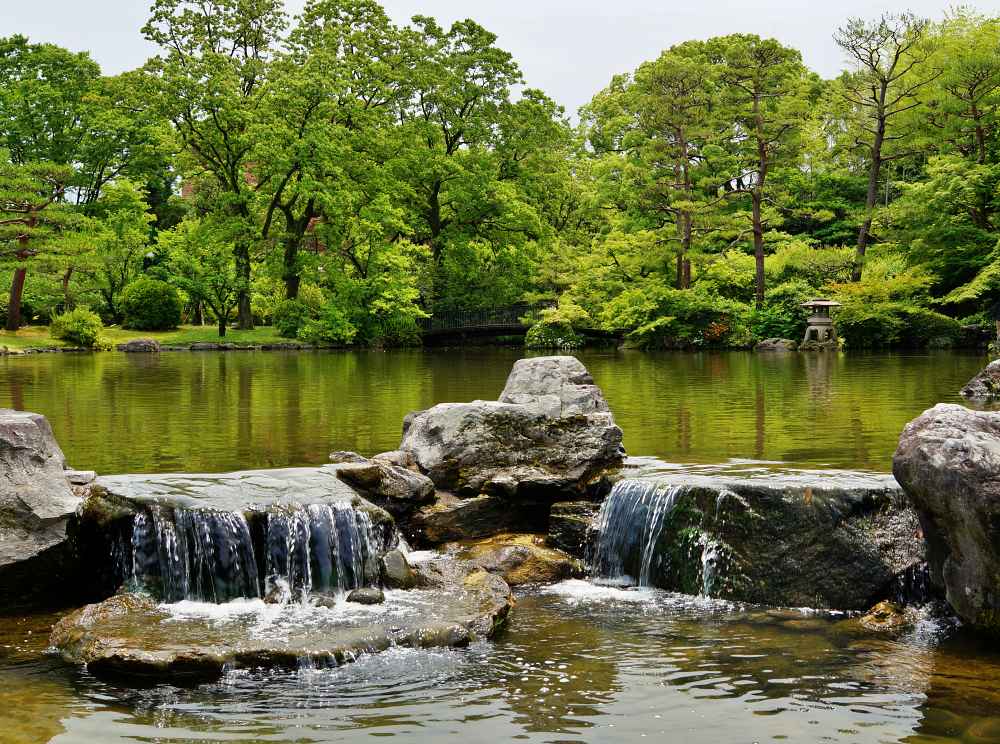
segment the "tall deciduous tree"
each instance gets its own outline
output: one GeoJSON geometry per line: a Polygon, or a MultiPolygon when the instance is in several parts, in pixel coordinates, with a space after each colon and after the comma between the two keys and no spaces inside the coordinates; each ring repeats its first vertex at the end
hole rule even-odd
{"type": "Polygon", "coordinates": [[[873,22],[857,18],[852,19],[835,34],[834,39],[855,65],[857,71],[844,75],[841,82],[843,99],[860,117],[860,127],[855,144],[863,150],[868,164],[868,187],[865,206],[865,215],[858,233],[853,281],[860,281],[871,233],[881,171],[885,163],[907,156],[912,152],[895,146],[913,135],[904,127],[896,127],[902,115],[920,105],[918,92],[935,79],[939,72],[926,64],[930,53],[923,44],[929,25],[926,20],[905,13],[899,15],[885,14],[873,22]],[[887,146],[895,151],[890,154],[887,146]]]}
{"type": "Polygon", "coordinates": [[[151,99],[162,105],[162,114],[170,119],[192,162],[191,170],[208,172],[220,188],[218,208],[228,217],[243,222],[244,228],[231,232],[237,238],[232,251],[240,284],[238,292],[238,326],[244,330],[254,327],[250,301],[252,257],[254,251],[253,202],[257,180],[254,175],[257,117],[275,49],[287,24],[280,0],[156,0],[151,10],[152,16],[143,29],[146,38],[160,46],[162,53],[147,64],[151,99]]]}

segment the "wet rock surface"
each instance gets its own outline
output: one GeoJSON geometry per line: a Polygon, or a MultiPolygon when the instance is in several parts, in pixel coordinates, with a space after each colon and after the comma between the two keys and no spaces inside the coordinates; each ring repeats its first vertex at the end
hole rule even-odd
{"type": "Polygon", "coordinates": [[[58,602],[72,586],[76,565],[67,534],[68,522],[82,502],[82,495],[73,489],[65,470],[65,459],[44,416],[0,408],[0,612],[41,603],[58,602]]]}
{"type": "Polygon", "coordinates": [[[963,621],[989,633],[1000,634],[1000,456],[1000,413],[973,411],[957,405],[938,405],[911,422],[903,432],[894,460],[894,473],[917,509],[927,539],[931,581],[943,590],[947,601],[963,621]]]}
{"type": "Polygon", "coordinates": [[[367,460],[363,458],[337,465],[337,477],[364,494],[367,498],[388,511],[395,517],[406,517],[421,505],[433,501],[435,492],[434,484],[428,477],[378,458],[367,460]]]}
{"type": "Polygon", "coordinates": [[[622,432],[616,425],[603,396],[582,364],[573,357],[547,357],[517,361],[499,402],[445,403],[407,417],[400,447],[439,488],[468,498],[488,493],[510,498],[541,497],[557,500],[561,496],[606,490],[603,478],[623,463],[622,432]]]}
{"type": "Polygon", "coordinates": [[[996,360],[987,365],[981,372],[962,388],[961,393],[966,398],[977,400],[989,400],[1000,396],[1000,360],[996,360]]]}
{"type": "Polygon", "coordinates": [[[260,600],[240,601],[222,605],[191,603],[161,605],[147,595],[123,594],[65,616],[54,628],[50,640],[67,662],[86,665],[93,675],[157,681],[189,682],[218,679],[225,669],[280,667],[294,669],[305,663],[317,666],[343,664],[365,654],[387,650],[393,646],[426,647],[463,647],[476,638],[491,638],[505,620],[511,605],[510,591],[501,578],[477,571],[446,587],[385,594],[385,604],[335,603],[332,608],[307,602],[268,606],[260,600]]]}
{"type": "Polygon", "coordinates": [[[558,549],[578,558],[583,557],[586,549],[587,537],[601,506],[599,502],[587,501],[577,501],[573,502],[561,502],[553,504],[549,513],[547,543],[551,547],[558,549]]]}
{"type": "Polygon", "coordinates": [[[579,578],[585,574],[582,562],[561,551],[546,547],[544,535],[532,534],[504,534],[478,541],[450,545],[445,549],[455,553],[458,558],[471,561],[476,565],[491,573],[500,575],[511,587],[531,584],[549,584],[572,578],[579,578]]]}
{"type": "Polygon", "coordinates": [[[506,532],[521,532],[530,531],[545,523],[548,506],[545,502],[529,501],[522,499],[513,505],[506,498],[495,495],[484,495],[472,498],[461,498],[446,492],[440,492],[434,504],[427,506],[415,513],[411,521],[408,536],[421,545],[438,545],[448,542],[474,539],[506,532]]]}
{"type": "Polygon", "coordinates": [[[926,560],[919,520],[898,485],[888,476],[854,473],[800,473],[753,478],[675,472],[652,478],[620,482],[602,508],[589,543],[588,558],[603,576],[627,575],[644,584],[683,592],[766,605],[864,611],[880,600],[897,595],[900,583],[926,560]]]}

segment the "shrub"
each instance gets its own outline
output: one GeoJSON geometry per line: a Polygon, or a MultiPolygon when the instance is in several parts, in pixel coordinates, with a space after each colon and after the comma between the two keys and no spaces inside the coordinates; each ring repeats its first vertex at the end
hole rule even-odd
{"type": "Polygon", "coordinates": [[[298,337],[302,340],[310,343],[319,344],[346,345],[351,343],[357,334],[357,328],[350,320],[345,312],[337,305],[329,303],[316,318],[308,320],[299,330],[298,337]]]}
{"type": "Polygon", "coordinates": [[[178,327],[181,319],[182,304],[176,288],[166,282],[144,277],[133,282],[126,287],[122,296],[122,305],[125,327],[145,331],[166,330],[178,327]]]}
{"type": "Polygon", "coordinates": [[[752,339],[750,331],[750,308],[745,304],[707,293],[699,288],[692,290],[679,290],[653,286],[643,289],[633,289],[622,293],[609,303],[602,314],[602,322],[605,328],[628,331],[629,342],[641,348],[680,348],[714,346],[742,347],[749,345],[752,339]]]}
{"type": "Polygon", "coordinates": [[[852,302],[844,306],[838,313],[835,319],[839,333],[849,348],[860,349],[893,346],[904,346],[914,348],[941,347],[951,346],[959,340],[962,330],[958,321],[928,309],[903,303],[870,303],[852,302]]]}
{"type": "Polygon", "coordinates": [[[922,307],[914,306],[900,306],[899,312],[905,324],[901,336],[901,343],[906,346],[921,348],[947,348],[953,346],[962,338],[962,325],[957,320],[922,307]]]}
{"type": "Polygon", "coordinates": [[[798,340],[803,337],[806,325],[807,311],[801,307],[802,303],[814,298],[817,293],[809,284],[798,279],[781,284],[766,292],[764,309],[752,311],[751,328],[756,339],[783,338],[798,340]]]}
{"type": "Polygon", "coordinates": [[[102,321],[98,315],[85,308],[78,308],[53,317],[50,327],[50,335],[54,338],[62,340],[77,346],[89,348],[102,345],[101,340],[101,333],[103,329],[102,321]]]}
{"type": "Polygon", "coordinates": [[[562,320],[543,320],[530,327],[525,338],[525,348],[530,349],[558,349],[569,350],[581,348],[583,344],[583,337],[576,332],[570,323],[562,320]]]}
{"type": "Polygon", "coordinates": [[[275,306],[272,311],[272,324],[282,338],[296,338],[306,322],[314,317],[312,309],[305,303],[299,300],[284,300],[275,306]]]}

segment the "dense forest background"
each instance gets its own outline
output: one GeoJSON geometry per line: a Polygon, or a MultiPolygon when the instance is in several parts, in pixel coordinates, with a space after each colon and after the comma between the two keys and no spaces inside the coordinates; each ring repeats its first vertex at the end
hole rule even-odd
{"type": "Polygon", "coordinates": [[[6,285],[0,313],[7,328],[52,323],[53,335],[95,345],[102,324],[157,330],[182,323],[242,328],[271,324],[283,335],[319,343],[388,345],[418,343],[421,319],[458,310],[548,304],[531,318],[530,345],[574,347],[585,328],[621,331],[632,345],[648,348],[743,347],[768,337],[801,338],[806,317],[799,303],[821,295],[841,301],[837,323],[848,347],[953,345],[969,337],[969,325],[991,326],[1000,297],[1000,141],[1000,20],[960,8],[933,22],[905,14],[847,20],[835,35],[848,69],[829,81],[806,69],[799,52],[772,39],[735,35],[678,44],[597,92],[575,123],[544,92],[527,87],[516,62],[488,31],[469,19],[446,29],[424,16],[398,27],[374,0],[310,0],[300,17],[288,18],[279,0],[156,0],[143,32],[161,51],[139,70],[107,78],[89,56],[16,36],[0,39],[0,280],[6,285]]]}

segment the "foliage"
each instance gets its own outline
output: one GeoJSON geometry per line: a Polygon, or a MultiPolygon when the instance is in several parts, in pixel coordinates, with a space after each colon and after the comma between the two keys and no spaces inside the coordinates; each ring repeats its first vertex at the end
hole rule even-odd
{"type": "Polygon", "coordinates": [[[646,288],[626,291],[610,303],[600,317],[605,328],[627,330],[630,342],[641,348],[680,348],[714,346],[747,346],[750,342],[750,308],[744,304],[729,300],[724,300],[701,291],[688,291],[651,286],[646,288]]]}
{"type": "Polygon", "coordinates": [[[142,277],[128,285],[122,293],[122,309],[125,327],[137,330],[146,330],[151,331],[172,329],[180,324],[182,306],[176,289],[166,282],[146,277],[142,277]]]}
{"type": "Polygon", "coordinates": [[[54,317],[50,325],[50,333],[53,338],[63,340],[80,347],[91,348],[100,345],[103,326],[100,316],[85,308],[77,308],[54,317]]]}
{"type": "Polygon", "coordinates": [[[961,336],[961,326],[958,321],[930,310],[898,302],[882,302],[872,303],[853,301],[839,310],[836,317],[838,331],[849,349],[881,348],[898,345],[914,348],[952,346],[961,336]]]}
{"type": "Polygon", "coordinates": [[[295,299],[281,301],[274,309],[272,316],[272,324],[281,336],[285,338],[296,338],[307,320],[311,319],[314,315],[313,310],[305,302],[295,299]]]}
{"type": "Polygon", "coordinates": [[[7,320],[47,320],[79,305],[94,307],[106,323],[133,322],[124,308],[125,289],[144,276],[179,289],[182,312],[194,324],[210,320],[223,335],[232,321],[248,332],[256,321],[322,344],[404,345],[419,343],[421,320],[436,313],[555,301],[532,328],[529,344],[579,343],[583,324],[628,332],[630,343],[651,348],[749,345],[755,338],[803,334],[802,300],[825,295],[843,302],[844,335],[850,346],[947,344],[958,336],[944,315],[985,316],[1000,298],[1000,17],[956,7],[935,23],[907,14],[847,20],[834,35],[852,68],[828,81],[807,70],[798,51],[771,39],[743,33],[675,44],[598,91],[572,127],[559,103],[526,85],[518,63],[491,31],[468,19],[446,26],[424,15],[397,24],[376,0],[306,0],[293,18],[280,0],[154,0],[143,33],[157,54],[139,69],[105,77],[90,56],[14,35],[0,40],[0,272],[16,295],[7,320]]]}

